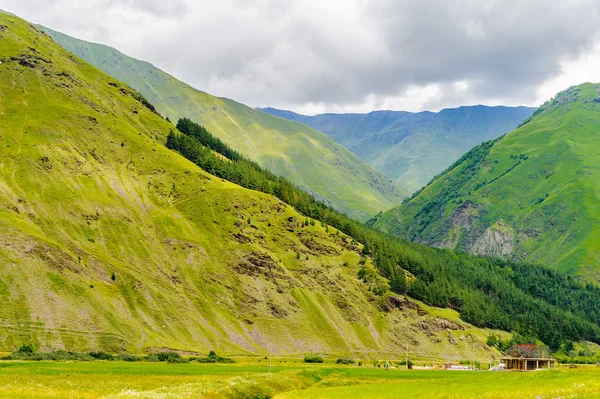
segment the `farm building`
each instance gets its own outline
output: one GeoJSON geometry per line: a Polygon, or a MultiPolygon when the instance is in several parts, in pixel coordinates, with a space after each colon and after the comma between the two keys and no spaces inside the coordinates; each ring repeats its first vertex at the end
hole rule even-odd
{"type": "Polygon", "coordinates": [[[517,344],[508,349],[503,355],[501,359],[503,363],[505,363],[507,370],[517,370],[526,371],[540,369],[548,369],[555,366],[555,361],[548,348],[535,344],[517,344]]]}

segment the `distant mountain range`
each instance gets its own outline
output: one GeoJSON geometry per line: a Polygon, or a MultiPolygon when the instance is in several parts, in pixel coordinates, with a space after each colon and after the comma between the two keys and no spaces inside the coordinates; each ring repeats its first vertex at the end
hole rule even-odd
{"type": "Polygon", "coordinates": [[[147,62],[138,60],[123,54],[114,48],[77,39],[44,27],[39,26],[64,48],[116,79],[124,82],[142,94],[164,116],[175,122],[184,116],[205,126],[209,131],[240,152],[276,174],[284,177],[336,208],[359,220],[365,221],[381,210],[386,210],[399,203],[409,194],[406,190],[379,171],[371,167],[354,154],[324,134],[301,124],[274,117],[227,98],[220,98],[198,90],[166,73],[147,62]]]}
{"type": "Polygon", "coordinates": [[[479,105],[462,107],[432,112],[376,111],[365,114],[324,114],[308,116],[271,108],[260,108],[261,111],[283,118],[303,123],[328,135],[346,148],[352,151],[366,162],[412,191],[419,189],[475,145],[487,140],[496,138],[512,130],[533,113],[536,108],[526,107],[485,106],[479,105]]]}
{"type": "Polygon", "coordinates": [[[441,247],[538,263],[574,274],[581,274],[596,281],[600,280],[600,85],[587,83],[565,90],[546,103],[522,126],[503,137],[475,147],[408,202],[385,213],[373,223],[378,228],[418,242],[441,247]]]}

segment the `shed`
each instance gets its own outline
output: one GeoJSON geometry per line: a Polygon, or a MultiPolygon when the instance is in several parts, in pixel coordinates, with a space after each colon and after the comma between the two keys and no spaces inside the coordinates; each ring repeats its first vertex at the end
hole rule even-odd
{"type": "Polygon", "coordinates": [[[505,363],[507,370],[516,370],[527,371],[541,369],[549,369],[555,366],[556,361],[547,347],[535,344],[517,344],[508,349],[503,355],[501,359],[503,363],[505,363]]]}

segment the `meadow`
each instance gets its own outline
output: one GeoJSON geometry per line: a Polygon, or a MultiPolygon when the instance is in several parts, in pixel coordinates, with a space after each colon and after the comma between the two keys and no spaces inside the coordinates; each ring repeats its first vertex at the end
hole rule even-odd
{"type": "Polygon", "coordinates": [[[274,360],[271,374],[264,358],[260,363],[256,360],[224,365],[106,362],[22,362],[18,361],[0,362],[0,398],[104,398],[108,399],[127,398],[238,398],[275,399],[304,398],[499,398],[596,398],[600,396],[600,368],[593,366],[524,373],[512,372],[421,370],[384,369],[371,367],[339,366],[334,364],[308,365],[288,360],[274,360]]]}

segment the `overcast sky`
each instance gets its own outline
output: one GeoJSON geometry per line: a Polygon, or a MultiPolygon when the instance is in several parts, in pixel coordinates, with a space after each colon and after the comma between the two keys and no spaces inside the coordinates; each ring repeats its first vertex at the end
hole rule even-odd
{"type": "Polygon", "coordinates": [[[75,37],[112,46],[128,55],[148,61],[197,88],[215,95],[229,97],[252,106],[272,106],[311,114],[323,112],[366,112],[376,109],[420,111],[475,104],[538,105],[566,87],[586,81],[600,82],[600,0],[531,0],[527,1],[463,0],[280,0],[245,1],[238,0],[0,0],[0,8],[75,37]]]}

